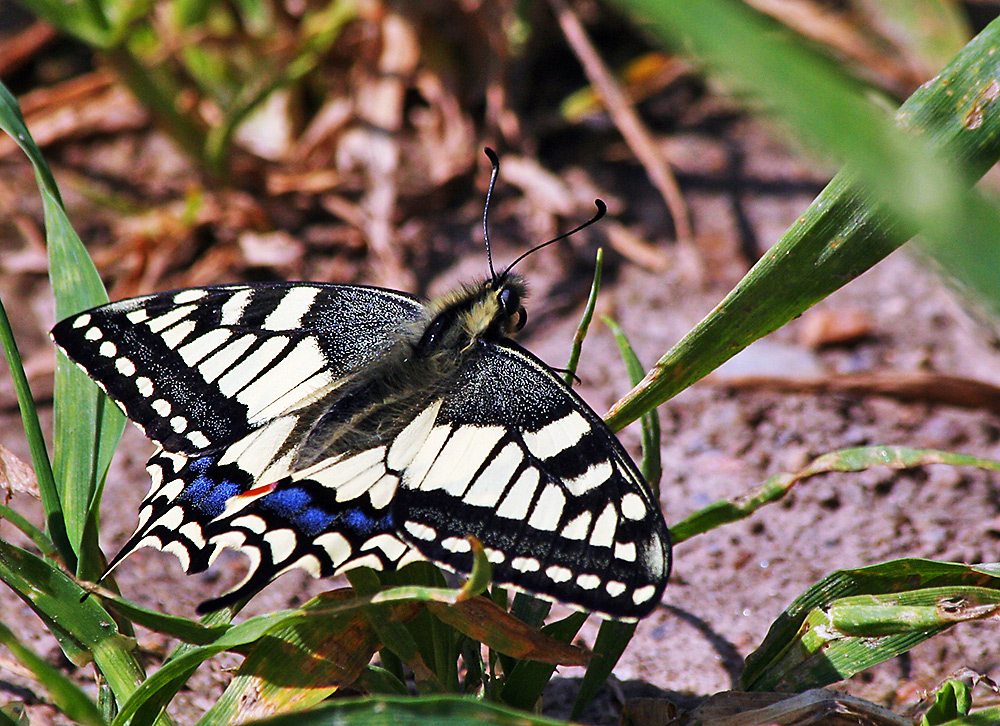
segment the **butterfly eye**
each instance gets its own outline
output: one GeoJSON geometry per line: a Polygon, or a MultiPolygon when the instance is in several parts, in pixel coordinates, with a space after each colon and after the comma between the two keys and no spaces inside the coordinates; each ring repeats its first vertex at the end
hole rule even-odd
{"type": "Polygon", "coordinates": [[[501,290],[499,294],[499,302],[504,316],[509,318],[519,313],[521,308],[520,301],[520,296],[516,289],[506,287],[501,290]]]}

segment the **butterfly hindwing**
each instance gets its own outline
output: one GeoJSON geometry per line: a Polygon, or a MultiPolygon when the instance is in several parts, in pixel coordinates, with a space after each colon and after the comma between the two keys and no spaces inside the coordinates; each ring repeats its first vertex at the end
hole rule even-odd
{"type": "Polygon", "coordinates": [[[592,610],[627,618],[643,615],[660,599],[670,565],[670,540],[657,503],[652,501],[638,471],[606,425],[543,363],[517,345],[509,342],[486,345],[482,354],[462,373],[460,384],[441,401],[435,422],[402,473],[402,484],[393,501],[393,515],[402,536],[429,559],[466,573],[472,568],[466,534],[480,539],[493,566],[493,580],[592,610]]]}
{"type": "Polygon", "coordinates": [[[377,569],[393,569],[405,561],[424,558],[396,536],[387,504],[395,489],[395,478],[385,473],[380,452],[369,452],[325,462],[308,470],[286,475],[270,485],[254,486],[255,478],[235,463],[214,455],[191,458],[160,451],[151,458],[148,467],[154,482],[154,490],[140,509],[141,526],[111,566],[139,547],[150,546],[176,554],[188,574],[205,570],[224,547],[246,554],[249,564],[244,580],[232,590],[199,606],[201,613],[214,610],[254,594],[283,572],[298,567],[317,577],[333,576],[353,567],[368,566],[377,569]]]}
{"type": "Polygon", "coordinates": [[[223,448],[379,358],[407,324],[422,315],[422,304],[406,295],[377,288],[311,283],[277,283],[262,285],[225,285],[168,292],[113,303],[71,317],[57,324],[51,333],[56,343],[88,372],[146,434],[168,451],[190,454],[223,448]]]}

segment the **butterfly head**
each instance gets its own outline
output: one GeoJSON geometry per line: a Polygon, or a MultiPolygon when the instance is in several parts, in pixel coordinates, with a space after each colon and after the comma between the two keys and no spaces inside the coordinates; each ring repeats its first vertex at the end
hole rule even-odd
{"type": "Polygon", "coordinates": [[[461,289],[431,302],[428,309],[429,319],[416,346],[417,350],[426,353],[443,350],[462,351],[479,341],[496,341],[514,334],[523,328],[528,317],[523,304],[527,296],[527,288],[523,278],[515,274],[507,272],[500,275],[461,289]]]}
{"type": "Polygon", "coordinates": [[[486,283],[485,290],[484,312],[490,319],[484,330],[502,335],[512,335],[522,330],[527,321],[527,313],[523,303],[527,295],[527,288],[523,278],[508,271],[486,283]]]}

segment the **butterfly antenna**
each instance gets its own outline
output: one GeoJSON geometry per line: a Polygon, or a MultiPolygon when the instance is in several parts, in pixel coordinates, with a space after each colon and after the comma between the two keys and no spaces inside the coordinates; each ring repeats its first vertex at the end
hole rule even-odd
{"type": "Polygon", "coordinates": [[[489,147],[485,147],[484,151],[491,163],[492,167],[491,177],[486,197],[483,218],[483,228],[490,273],[493,280],[498,278],[493,265],[491,249],[488,231],[488,213],[492,194],[498,177],[499,167],[499,159],[495,151],[489,147]]]}
{"type": "Polygon", "coordinates": [[[565,239],[593,224],[600,220],[607,213],[607,205],[600,199],[595,199],[595,204],[597,211],[592,218],[571,230],[560,235],[548,241],[538,245],[526,251],[509,264],[501,276],[506,275],[517,264],[527,256],[541,249],[561,240],[565,239]]]}

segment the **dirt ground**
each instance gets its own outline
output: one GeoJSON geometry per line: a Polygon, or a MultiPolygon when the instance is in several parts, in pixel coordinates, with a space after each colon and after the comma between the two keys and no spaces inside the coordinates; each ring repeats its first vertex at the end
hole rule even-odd
{"type": "MultiPolygon", "coordinates": [[[[822,395],[727,388],[726,375],[820,376],[849,372],[935,372],[1000,384],[1000,356],[993,331],[973,318],[933,273],[903,250],[801,317],[727,364],[714,381],[700,383],[662,406],[663,508],[669,525],[714,501],[738,495],[773,474],[796,469],[817,455],[848,446],[887,444],[938,448],[1000,459],[1000,417],[985,410],[861,395],[822,395]],[[845,343],[818,346],[810,336],[821,320],[860,320],[861,333],[845,343]]],[[[777,506],[677,546],[672,578],[660,607],[644,621],[614,674],[620,683],[642,682],[680,700],[733,688],[745,658],[762,640],[770,624],[795,597],[829,572],[908,556],[972,563],[1000,561],[1000,477],[979,471],[936,466],[901,473],[884,469],[811,478],[777,506]]],[[[644,363],[651,363],[706,314],[747,269],[747,244],[759,253],[795,220],[824,182],[824,174],[758,123],[744,120],[729,126],[723,138],[705,132],[671,140],[672,145],[699,150],[679,159],[682,183],[698,234],[696,249],[682,249],[668,241],[662,208],[636,167],[583,156],[571,161],[603,180],[627,206],[664,262],[662,270],[639,265],[612,252],[599,310],[619,318],[644,363]],[[736,139],[743,159],[737,185],[712,181],[736,139]]],[[[926,692],[962,667],[1000,679],[1000,653],[995,622],[962,625],[837,687],[905,712],[926,692]]],[[[520,269],[532,285],[531,316],[521,341],[555,367],[563,364],[589,282],[593,236],[529,257],[520,269]]],[[[46,399],[49,351],[43,334],[54,321],[36,250],[0,219],[0,294],[12,312],[40,399],[46,399]]],[[[195,604],[239,580],[239,557],[224,557],[206,574],[186,577],[172,556],[143,549],[121,567],[117,579],[125,595],[142,605],[192,617],[195,604]]],[[[130,426],[109,475],[102,516],[102,545],[110,556],[135,526],[136,507],[148,484],[143,464],[152,447],[130,426]]],[[[478,186],[456,221],[432,220],[427,230],[456,245],[447,268],[428,267],[424,287],[434,293],[486,269],[473,209],[481,204],[478,186]]],[[[596,323],[584,347],[580,392],[601,412],[628,390],[613,340],[605,327],[596,323]]],[[[202,669],[172,708],[182,724],[214,702],[237,658],[227,656],[202,669]]],[[[251,615],[297,604],[331,585],[291,572],[253,600],[246,612],[251,615]]],[[[43,653],[55,654],[58,648],[19,599],[0,589],[0,612],[43,653]]],[[[29,459],[5,369],[0,374],[0,444],[29,459]]],[[[10,156],[2,161],[5,178],[23,181],[24,207],[35,208],[35,193],[26,164],[10,156]]],[[[0,658],[0,702],[28,697],[23,680],[0,658]]],[[[512,237],[502,221],[496,231],[498,260],[509,260],[530,242],[512,237]]],[[[64,165],[56,170],[76,215],[94,208],[74,192],[78,186],[64,165]]],[[[154,661],[167,652],[168,643],[158,635],[140,632],[139,643],[154,661]]],[[[39,506],[25,495],[15,495],[11,505],[38,520],[39,506]]],[[[546,698],[554,712],[568,684],[564,681],[546,698]]],[[[621,434],[632,452],[638,453],[634,426],[621,434]]],[[[378,279],[378,271],[362,266],[361,281],[378,279]]],[[[134,143],[164,145],[152,132],[134,143]]],[[[565,667],[558,675],[571,680],[583,671],[565,667]]],[[[589,622],[582,639],[592,641],[597,625],[589,622]]],[[[13,537],[13,528],[0,522],[0,536],[13,537]]]]}

